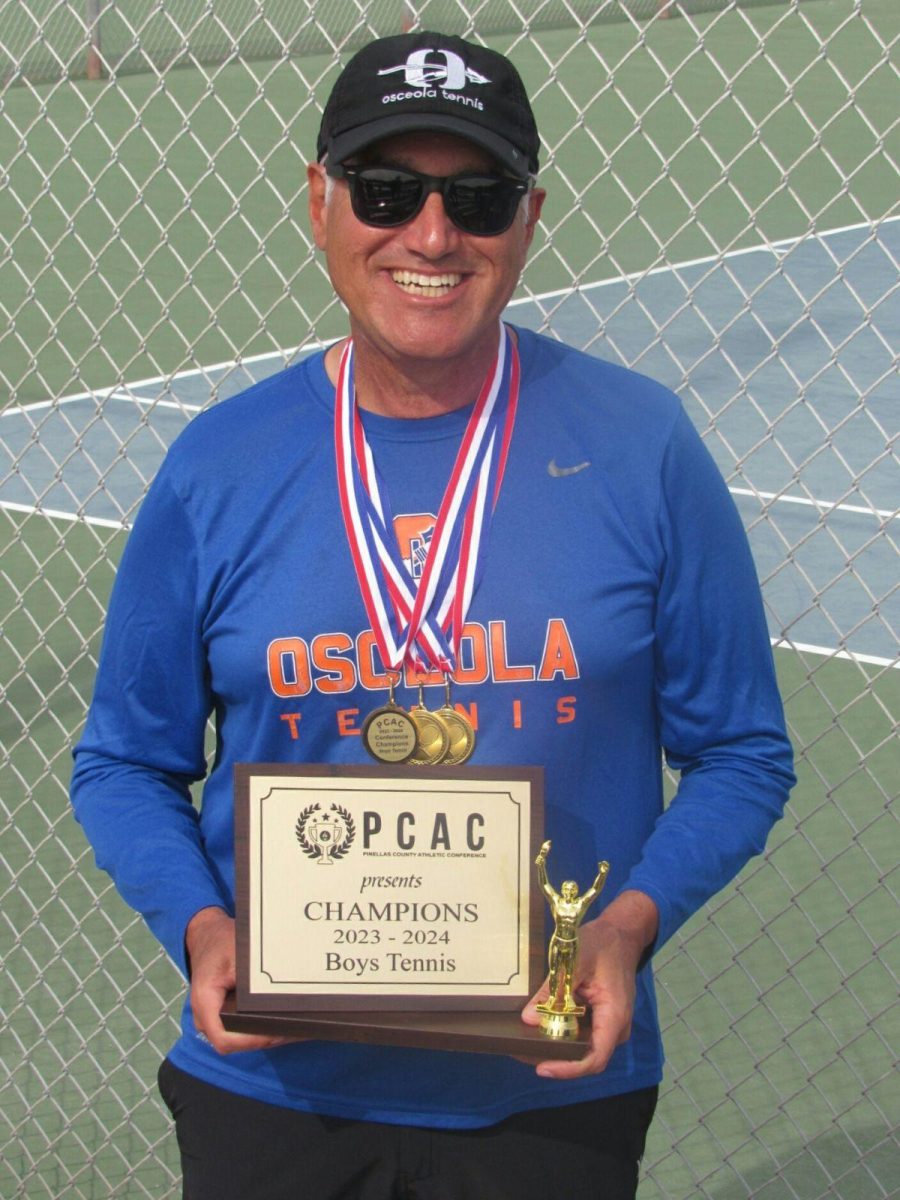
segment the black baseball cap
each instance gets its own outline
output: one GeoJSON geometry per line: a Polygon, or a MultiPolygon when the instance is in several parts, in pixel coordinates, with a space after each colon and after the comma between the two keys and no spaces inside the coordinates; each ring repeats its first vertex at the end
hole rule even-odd
{"type": "Polygon", "coordinates": [[[375,141],[398,134],[420,130],[451,133],[472,141],[493,155],[505,168],[520,179],[537,172],[540,141],[531,106],[517,70],[506,57],[490,49],[455,36],[425,31],[374,40],[350,58],[334,85],[324,111],[317,143],[317,158],[341,163],[375,141]]]}

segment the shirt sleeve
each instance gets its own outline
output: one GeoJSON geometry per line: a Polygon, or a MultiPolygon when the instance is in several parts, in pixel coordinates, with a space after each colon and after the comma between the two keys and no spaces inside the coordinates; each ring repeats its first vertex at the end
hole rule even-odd
{"type": "Polygon", "coordinates": [[[685,413],[680,413],[663,460],[659,534],[662,553],[656,619],[656,688],[660,737],[669,766],[681,774],[677,794],[657,822],[625,886],[642,891],[656,902],[661,917],[656,946],[661,946],[683,922],[732,879],[751,856],[762,852],[771,827],[781,815],[794,780],[791,746],[787,736],[758,581],[743,525],[722,477],[685,413]]]}
{"type": "Polygon", "coordinates": [[[93,847],[98,867],[108,872],[125,901],[142,915],[175,963],[187,974],[183,934],[192,915],[211,904],[228,908],[215,868],[205,853],[199,815],[191,801],[190,784],[205,775],[204,739],[211,702],[203,645],[198,585],[198,546],[185,506],[171,483],[164,465],[142,506],[124,552],[110,602],[92,705],[82,738],[76,748],[71,794],[74,812],[93,847]]]}

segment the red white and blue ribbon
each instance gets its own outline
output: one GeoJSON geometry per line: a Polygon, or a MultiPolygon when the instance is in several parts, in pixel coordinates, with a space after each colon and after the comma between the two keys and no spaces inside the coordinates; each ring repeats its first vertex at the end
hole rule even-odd
{"type": "Polygon", "coordinates": [[[501,324],[498,352],[471,413],[440,506],[421,577],[414,579],[398,548],[387,489],[379,476],[363,427],[355,396],[352,339],[347,342],[340,362],[335,405],[335,444],[340,502],[348,541],[363,601],[386,670],[400,670],[407,662],[420,672],[430,668],[451,673],[455,668],[466,614],[483,570],[490,522],[500,491],[514,425],[519,389],[518,352],[505,327],[501,324]]]}

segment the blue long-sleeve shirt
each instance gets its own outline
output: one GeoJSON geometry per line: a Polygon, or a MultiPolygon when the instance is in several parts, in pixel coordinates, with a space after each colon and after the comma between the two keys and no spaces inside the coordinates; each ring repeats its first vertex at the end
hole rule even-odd
{"type": "MultiPolygon", "coordinates": [[[[625,887],[646,892],[660,908],[659,946],[762,847],[794,780],[759,591],[744,532],[726,487],[675,396],[651,380],[519,330],[523,389],[504,482],[491,529],[485,569],[468,614],[453,698],[477,716],[478,738],[472,764],[542,764],[546,773],[546,836],[553,840],[553,877],[588,881],[601,857],[611,861],[610,878],[593,915],[625,887]],[[676,799],[663,809],[662,753],[681,776],[676,799]]],[[[211,904],[234,910],[232,766],[237,762],[366,762],[358,728],[386,697],[340,514],[332,432],[334,395],[319,354],[199,416],[173,446],[141,509],[126,548],[112,597],[92,709],[77,752],[71,797],[98,860],[184,972],[184,930],[193,913],[211,904]],[[198,812],[188,786],[205,775],[204,737],[210,713],[216,724],[216,753],[198,812]]],[[[375,1120],[464,1127],[491,1123],[514,1111],[621,1092],[658,1082],[663,1063],[649,966],[640,972],[633,1033],[602,1075],[567,1083],[540,1079],[524,1064],[502,1057],[312,1042],[223,1058],[197,1037],[185,1005],[182,1034],[171,1055],[176,1065],[212,1083],[277,1104],[375,1120]]],[[[437,511],[469,411],[416,421],[362,414],[376,464],[389,489],[404,554],[437,511]]],[[[417,693],[400,686],[397,700],[412,705],[417,693]]],[[[426,696],[432,708],[444,701],[439,688],[426,696]]]]}

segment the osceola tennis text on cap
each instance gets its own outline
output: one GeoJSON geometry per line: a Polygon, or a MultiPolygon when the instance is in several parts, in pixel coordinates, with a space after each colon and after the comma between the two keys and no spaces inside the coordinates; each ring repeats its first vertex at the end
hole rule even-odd
{"type": "Polygon", "coordinates": [[[406,85],[415,90],[388,94],[382,97],[383,104],[406,100],[438,97],[438,90],[428,84],[440,84],[442,98],[483,110],[481,100],[456,94],[469,83],[484,84],[491,82],[488,78],[468,67],[460,56],[451,51],[427,49],[413,51],[403,64],[379,70],[379,76],[403,71],[406,85]],[[438,55],[444,62],[428,62],[428,55],[438,55]]]}

